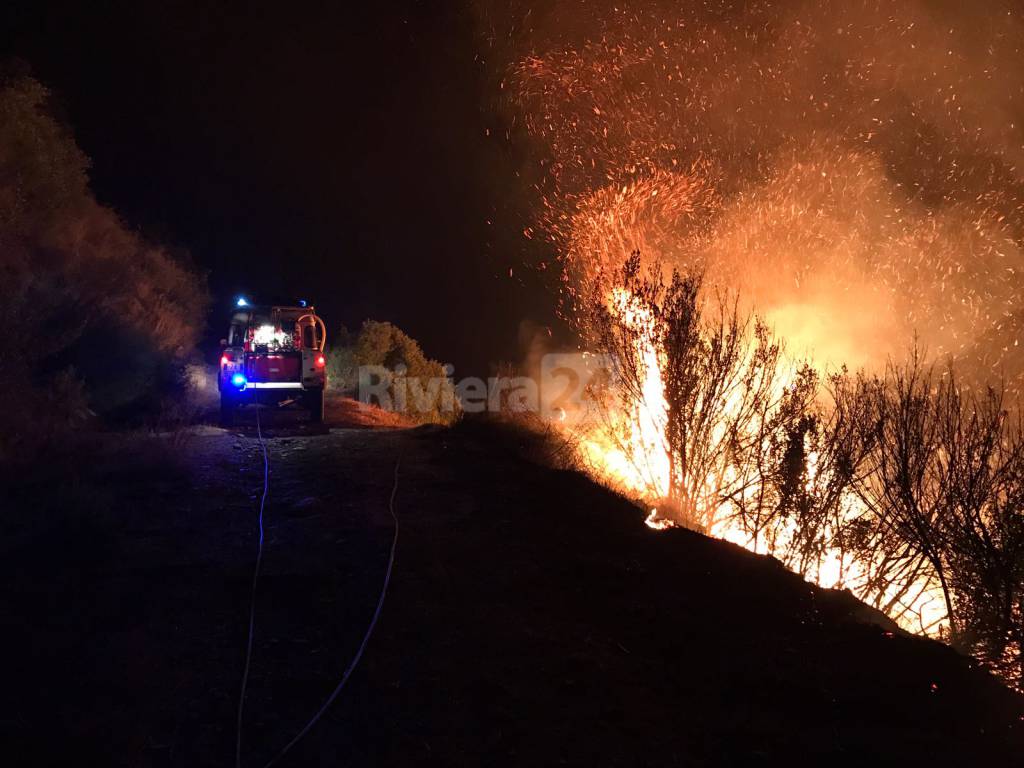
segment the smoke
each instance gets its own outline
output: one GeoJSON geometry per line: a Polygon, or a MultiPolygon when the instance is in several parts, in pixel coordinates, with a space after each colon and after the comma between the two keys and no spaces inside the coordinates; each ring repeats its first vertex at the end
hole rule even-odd
{"type": "Polygon", "coordinates": [[[688,10],[675,3],[593,3],[581,0],[549,6],[543,13],[513,4],[479,3],[478,16],[513,127],[510,140],[528,142],[539,229],[562,257],[567,308],[594,301],[589,277],[638,248],[646,258],[688,270],[700,269],[710,282],[735,291],[779,330],[791,351],[827,365],[873,366],[906,348],[915,333],[934,355],[956,355],[983,373],[1021,376],[1024,366],[1019,338],[1024,320],[1021,241],[1024,236],[1024,63],[1024,17],[1006,3],[967,7],[954,2],[708,2],[688,10]]]}

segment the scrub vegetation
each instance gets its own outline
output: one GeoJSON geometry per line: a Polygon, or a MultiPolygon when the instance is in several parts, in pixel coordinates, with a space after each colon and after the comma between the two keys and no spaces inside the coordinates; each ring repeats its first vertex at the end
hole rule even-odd
{"type": "Polygon", "coordinates": [[[385,386],[391,409],[401,412],[414,422],[423,423],[452,424],[458,417],[459,412],[452,383],[441,363],[427,357],[417,342],[392,323],[366,320],[356,335],[342,328],[328,358],[328,379],[330,386],[347,394],[358,395],[360,369],[385,386]]]}
{"type": "Polygon", "coordinates": [[[111,422],[156,423],[188,388],[184,369],[205,322],[208,302],[204,281],[183,255],[154,244],[132,230],[111,209],[99,203],[89,188],[89,161],[67,128],[55,116],[50,91],[32,77],[9,67],[0,73],[0,326],[0,386],[13,407],[0,409],[0,460],[29,457],[70,428],[96,418],[111,422]]]}

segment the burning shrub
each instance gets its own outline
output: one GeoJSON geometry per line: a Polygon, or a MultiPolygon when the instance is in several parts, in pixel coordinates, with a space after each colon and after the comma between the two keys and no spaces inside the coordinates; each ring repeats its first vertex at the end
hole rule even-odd
{"type": "Polygon", "coordinates": [[[596,310],[587,331],[618,362],[598,401],[604,412],[599,430],[581,444],[599,462],[616,450],[627,459],[617,465],[617,476],[674,521],[776,556],[794,570],[825,586],[845,588],[909,628],[947,638],[1019,687],[1024,676],[1024,425],[1019,408],[1007,408],[1002,385],[973,390],[961,384],[951,361],[940,375],[915,346],[905,364],[890,363],[883,374],[835,372],[823,387],[818,373],[808,366],[790,366],[762,323],[740,318],[732,302],[702,300],[700,279],[676,274],[666,283],[657,267],[642,275],[638,255],[631,257],[617,280],[606,283],[607,301],[596,310]]]}
{"type": "Polygon", "coordinates": [[[206,297],[200,279],[164,249],[151,245],[127,229],[114,212],[97,204],[87,186],[88,161],[68,132],[49,114],[47,89],[26,75],[0,75],[0,254],[0,318],[6,331],[0,340],[1,375],[10,397],[24,405],[15,413],[6,413],[0,434],[0,457],[38,441],[50,426],[80,421],[83,407],[57,407],[54,402],[73,390],[80,393],[90,410],[101,416],[139,416],[147,407],[155,409],[168,382],[175,380],[197,336],[205,313],[206,297]],[[69,383],[72,376],[79,381],[79,389],[69,383]]]}
{"type": "MultiPolygon", "coordinates": [[[[589,329],[595,342],[617,361],[611,386],[613,410],[633,415],[608,433],[637,467],[641,476],[682,523],[709,533],[715,526],[721,511],[746,494],[757,479],[746,470],[760,463],[768,429],[785,432],[794,429],[804,409],[783,410],[785,375],[779,345],[758,319],[741,318],[736,304],[722,296],[709,313],[701,295],[701,278],[674,273],[667,284],[658,265],[642,275],[638,252],[626,262],[619,279],[610,280],[605,291],[607,302],[597,306],[589,329]],[[779,421],[785,413],[793,424],[779,421]]],[[[619,419],[614,411],[605,422],[614,426],[619,419]]]]}

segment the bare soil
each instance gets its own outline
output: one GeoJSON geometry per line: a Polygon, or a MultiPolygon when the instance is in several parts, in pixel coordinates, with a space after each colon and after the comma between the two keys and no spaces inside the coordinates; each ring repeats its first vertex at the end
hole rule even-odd
{"type": "MultiPolygon", "coordinates": [[[[865,623],[858,603],[842,595],[814,588],[771,560],[687,531],[652,532],[643,525],[643,511],[576,474],[548,469],[521,458],[518,435],[487,424],[402,430],[388,418],[336,400],[322,430],[287,416],[261,418],[273,466],[243,740],[243,764],[261,767],[299,730],[333,688],[355,652],[378,598],[393,530],[388,505],[396,462],[401,461],[396,502],[400,531],[395,570],[380,622],[361,664],[333,708],[281,765],[552,765],[605,766],[832,764],[1020,765],[1024,702],[949,648],[865,623]]],[[[189,437],[112,436],[76,462],[58,460],[43,474],[8,479],[0,608],[8,650],[0,728],[6,765],[223,766],[233,763],[237,700],[244,655],[263,461],[251,419],[232,431],[206,428],[189,437]]]]}

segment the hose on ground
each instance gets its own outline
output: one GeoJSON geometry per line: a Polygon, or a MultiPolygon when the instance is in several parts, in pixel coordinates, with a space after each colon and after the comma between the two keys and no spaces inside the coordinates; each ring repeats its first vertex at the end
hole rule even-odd
{"type": "MultiPolygon", "coordinates": [[[[345,670],[339,682],[324,702],[298,733],[266,764],[265,768],[275,765],[314,727],[342,691],[362,657],[382,612],[394,565],[399,533],[399,523],[395,509],[395,499],[397,494],[401,456],[396,460],[393,476],[393,484],[388,504],[393,523],[393,536],[383,583],[373,615],[355,655],[345,670]]],[[[241,752],[244,705],[251,663],[254,634],[257,587],[263,558],[264,538],[264,512],[269,489],[270,462],[267,447],[262,435],[258,405],[256,411],[257,438],[262,451],[264,467],[263,486],[258,519],[258,544],[250,600],[249,622],[246,655],[239,699],[236,734],[236,768],[241,768],[241,752]]]]}
{"type": "Polygon", "coordinates": [[[263,486],[258,518],[258,545],[251,590],[248,633],[245,661],[238,707],[236,734],[236,768],[241,768],[241,750],[243,715],[245,698],[250,668],[254,635],[254,627],[257,587],[262,562],[264,539],[264,511],[269,489],[269,458],[267,448],[262,435],[259,408],[257,404],[256,411],[256,420],[258,441],[262,451],[264,467],[263,486]]]}

